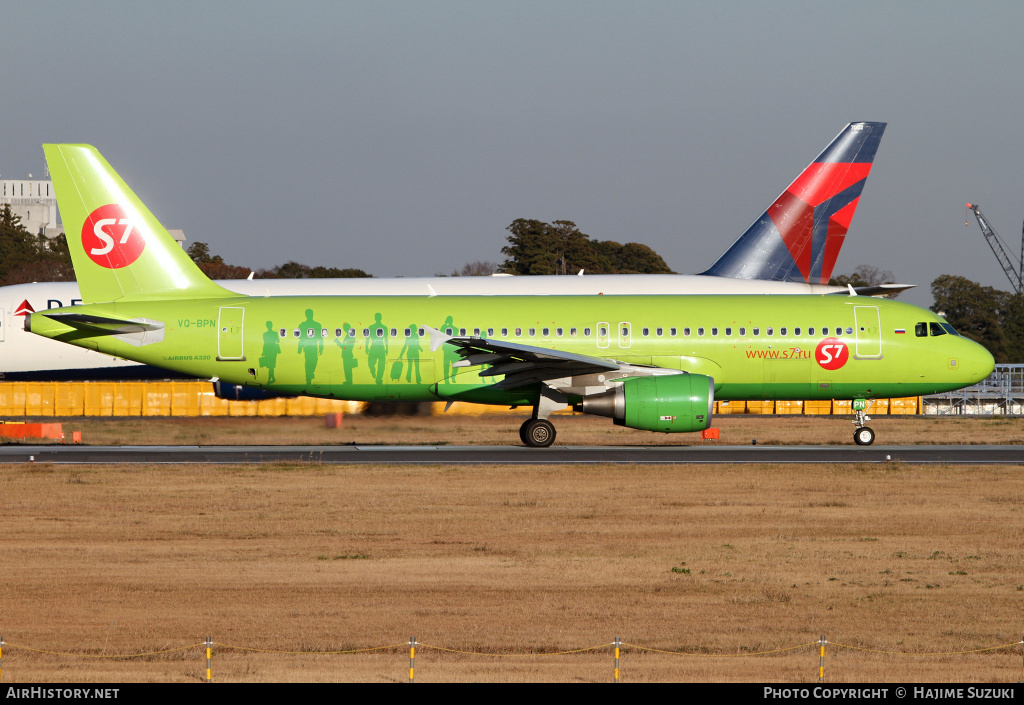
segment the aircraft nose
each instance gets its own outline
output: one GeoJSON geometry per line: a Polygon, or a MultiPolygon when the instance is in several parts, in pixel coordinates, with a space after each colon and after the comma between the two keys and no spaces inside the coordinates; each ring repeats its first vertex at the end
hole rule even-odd
{"type": "Polygon", "coordinates": [[[988,350],[978,343],[964,339],[969,345],[962,358],[962,372],[966,374],[970,384],[975,384],[987,378],[993,373],[995,364],[994,358],[988,350]]]}

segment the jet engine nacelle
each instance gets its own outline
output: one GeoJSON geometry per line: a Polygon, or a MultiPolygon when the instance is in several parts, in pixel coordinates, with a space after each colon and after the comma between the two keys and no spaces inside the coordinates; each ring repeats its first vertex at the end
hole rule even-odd
{"type": "Polygon", "coordinates": [[[616,425],[638,429],[671,433],[700,431],[710,427],[714,398],[714,379],[705,375],[683,374],[636,377],[627,379],[619,386],[605,393],[586,398],[574,408],[585,413],[611,417],[616,425]]]}

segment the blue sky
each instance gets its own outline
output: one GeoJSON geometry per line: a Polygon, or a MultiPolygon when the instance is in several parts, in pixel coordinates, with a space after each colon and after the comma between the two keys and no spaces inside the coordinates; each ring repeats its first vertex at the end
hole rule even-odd
{"type": "Polygon", "coordinates": [[[42,173],[42,142],[87,142],[96,145],[168,227],[180,228],[232,263],[258,268],[288,261],[362,268],[380,277],[447,274],[470,260],[500,260],[506,226],[516,218],[571,219],[590,237],[651,245],[680,273],[708,267],[848,121],[869,119],[889,124],[836,271],[868,264],[893,271],[899,281],[920,285],[904,300],[930,305],[929,283],[941,273],[956,273],[998,288],[1010,287],[973,220],[964,228],[964,202],[978,201],[1014,257],[1019,256],[1024,150],[1021,134],[1024,4],[1007,2],[588,2],[326,2],[4,3],[4,98],[0,103],[0,173],[7,179],[42,173]]]}

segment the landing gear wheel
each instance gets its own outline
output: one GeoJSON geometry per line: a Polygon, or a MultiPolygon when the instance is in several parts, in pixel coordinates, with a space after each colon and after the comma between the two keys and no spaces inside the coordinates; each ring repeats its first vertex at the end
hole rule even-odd
{"type": "Polygon", "coordinates": [[[854,439],[856,444],[866,446],[872,444],[875,438],[875,432],[870,428],[865,426],[855,430],[854,439]]]}
{"type": "Polygon", "coordinates": [[[531,447],[548,447],[554,442],[556,434],[554,426],[548,421],[544,419],[529,419],[520,427],[520,437],[524,444],[531,447]]]}

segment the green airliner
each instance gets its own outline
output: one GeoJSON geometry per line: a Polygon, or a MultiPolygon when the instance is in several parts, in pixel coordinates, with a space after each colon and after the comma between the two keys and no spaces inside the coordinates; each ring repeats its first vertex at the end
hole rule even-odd
{"type": "Polygon", "coordinates": [[[93,146],[44,145],[84,305],[35,312],[26,318],[26,330],[84,348],[192,375],[282,393],[354,400],[443,401],[533,407],[533,413],[519,431],[526,446],[549,446],[556,435],[548,415],[570,404],[582,412],[611,417],[617,425],[659,432],[694,432],[709,428],[714,400],[852,399],[857,412],[855,442],[866,445],[875,439],[863,410],[870,399],[940,393],[977,383],[993,371],[994,359],[983,347],[961,336],[935,313],[907,304],[860,296],[507,296],[472,297],[244,296],[210,282],[93,146]]]}

